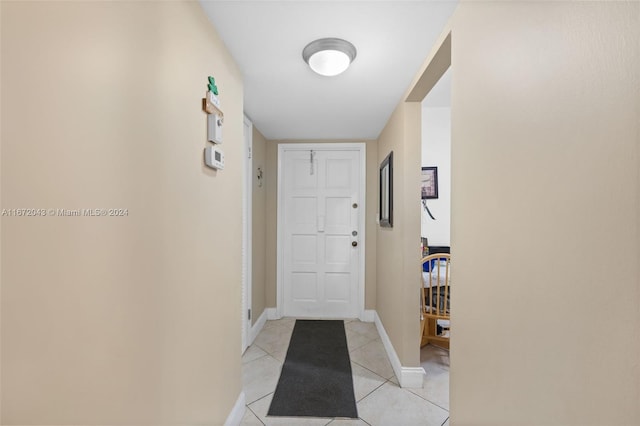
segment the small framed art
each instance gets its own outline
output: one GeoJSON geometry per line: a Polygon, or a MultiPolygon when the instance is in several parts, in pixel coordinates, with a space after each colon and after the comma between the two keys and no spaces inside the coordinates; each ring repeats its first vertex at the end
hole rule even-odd
{"type": "Polygon", "coordinates": [[[393,152],[391,151],[387,157],[383,161],[380,166],[380,177],[379,196],[380,226],[385,227],[393,227],[393,152]]]}
{"type": "Polygon", "coordinates": [[[437,167],[422,167],[421,178],[421,199],[438,199],[438,180],[437,167]]]}

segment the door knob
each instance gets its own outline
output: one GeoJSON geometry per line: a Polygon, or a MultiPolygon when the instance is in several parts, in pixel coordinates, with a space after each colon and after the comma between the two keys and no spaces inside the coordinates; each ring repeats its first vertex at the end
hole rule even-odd
{"type": "Polygon", "coordinates": [[[357,241],[352,241],[352,246],[355,247],[358,245],[357,241]]]}

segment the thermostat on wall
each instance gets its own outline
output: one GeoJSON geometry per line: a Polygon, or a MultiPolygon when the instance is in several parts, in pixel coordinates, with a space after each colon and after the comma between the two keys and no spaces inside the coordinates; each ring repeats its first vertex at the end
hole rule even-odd
{"type": "Polygon", "coordinates": [[[220,170],[224,170],[224,153],[218,148],[214,146],[207,146],[205,149],[205,164],[209,167],[213,169],[220,170]]]}

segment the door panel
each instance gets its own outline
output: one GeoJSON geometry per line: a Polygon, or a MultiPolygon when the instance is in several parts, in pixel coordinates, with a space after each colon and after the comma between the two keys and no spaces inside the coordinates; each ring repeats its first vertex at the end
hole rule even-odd
{"type": "Polygon", "coordinates": [[[356,317],[358,312],[359,260],[361,248],[351,244],[359,238],[351,233],[359,231],[358,226],[360,218],[360,152],[356,150],[333,150],[320,148],[314,151],[308,150],[284,150],[281,171],[282,205],[283,271],[282,269],[284,315],[289,316],[326,318],[331,317],[356,317]]]}

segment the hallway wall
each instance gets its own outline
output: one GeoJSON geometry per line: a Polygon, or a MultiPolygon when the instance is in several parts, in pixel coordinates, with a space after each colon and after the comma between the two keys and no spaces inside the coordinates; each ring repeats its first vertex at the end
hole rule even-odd
{"type": "Polygon", "coordinates": [[[267,231],[266,226],[266,185],[265,181],[268,174],[266,170],[266,159],[267,141],[254,124],[253,129],[253,147],[252,151],[253,169],[252,175],[253,183],[252,214],[253,227],[252,232],[252,322],[254,325],[264,311],[266,304],[266,235],[267,231]],[[260,187],[257,177],[257,170],[260,168],[263,172],[263,179],[260,187]]]}
{"type": "MultiPolygon", "coordinates": [[[[393,227],[389,228],[377,226],[377,251],[378,261],[376,266],[377,280],[377,312],[403,367],[416,367],[420,366],[419,351],[420,340],[419,293],[421,280],[419,267],[421,258],[420,241],[420,184],[421,162],[421,104],[417,102],[409,103],[401,102],[395,110],[378,138],[378,163],[382,162],[391,151],[393,151],[393,227]]],[[[376,188],[380,187],[376,181],[376,188]]]]}
{"type": "Polygon", "coordinates": [[[452,102],[452,247],[455,251],[451,352],[451,425],[640,425],[640,332],[640,80],[640,3],[630,2],[462,2],[454,15],[452,38],[453,95],[452,102]]]}
{"type": "Polygon", "coordinates": [[[2,102],[2,208],[64,209],[127,208],[126,217],[2,217],[1,356],[1,424],[105,424],[118,425],[223,424],[241,390],[240,357],[242,143],[243,125],[243,87],[239,70],[196,2],[1,2],[2,102]],[[203,166],[203,153],[206,143],[206,114],[201,110],[208,74],[216,77],[225,118],[224,126],[226,169],[216,172],[203,166]]]}

